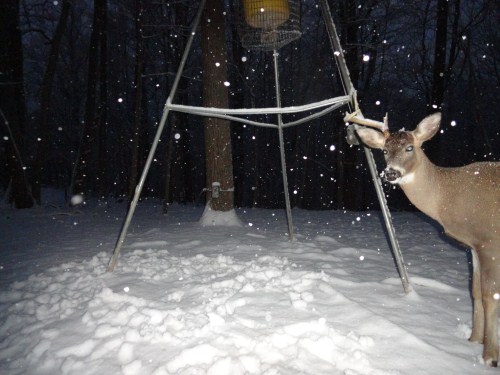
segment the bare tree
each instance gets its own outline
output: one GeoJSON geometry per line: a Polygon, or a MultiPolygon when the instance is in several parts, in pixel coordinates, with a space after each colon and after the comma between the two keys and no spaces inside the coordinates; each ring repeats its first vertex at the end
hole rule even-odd
{"type": "Polygon", "coordinates": [[[100,84],[99,89],[99,95],[97,103],[98,113],[98,164],[97,169],[99,196],[101,197],[105,195],[108,190],[106,174],[108,164],[108,159],[109,153],[107,147],[107,136],[108,108],[108,76],[107,72],[108,62],[108,44],[107,40],[108,28],[108,18],[107,1],[103,1],[103,5],[104,9],[101,12],[102,18],[99,45],[100,56],[99,61],[99,80],[100,84]]]}
{"type": "Polygon", "coordinates": [[[56,71],[57,61],[59,54],[65,29],[70,13],[71,3],[67,0],[63,0],[61,12],[58,23],[54,32],[54,35],[51,41],[48,59],[40,90],[40,106],[39,129],[38,136],[39,140],[34,165],[33,190],[33,196],[38,203],[41,203],[41,188],[43,181],[48,156],[48,152],[50,141],[49,112],[51,104],[51,99],[53,82],[56,71]]]}
{"type": "Polygon", "coordinates": [[[142,0],[136,0],[135,22],[136,36],[136,50],[135,73],[135,82],[134,86],[135,90],[134,113],[134,122],[132,140],[132,155],[130,175],[128,192],[129,197],[133,197],[138,178],[139,168],[139,150],[141,131],[141,127],[143,111],[142,105],[143,99],[143,87],[144,45],[142,33],[143,14],[144,10],[142,0]]]}
{"type": "Polygon", "coordinates": [[[87,78],[87,92],[84,117],[82,138],[74,168],[71,189],[71,194],[84,194],[92,191],[95,185],[91,178],[94,146],[97,135],[97,97],[99,81],[99,42],[102,32],[104,17],[107,8],[106,4],[107,0],[94,0],[94,13],[92,30],[90,39],[87,78]]]}
{"type": "Polygon", "coordinates": [[[438,0],[437,4],[437,8],[435,40],[434,61],[432,73],[433,76],[431,92],[431,112],[442,108],[444,99],[445,85],[445,78],[447,69],[446,62],[448,27],[448,10],[449,8],[447,0],[438,0]]]}
{"type": "Polygon", "coordinates": [[[10,181],[11,198],[16,208],[31,208],[34,203],[30,190],[21,158],[25,125],[25,116],[26,110],[24,88],[23,61],[23,54],[19,15],[19,0],[5,0],[0,3],[0,110],[2,110],[2,134],[7,141],[5,146],[6,152],[4,169],[10,181]]]}

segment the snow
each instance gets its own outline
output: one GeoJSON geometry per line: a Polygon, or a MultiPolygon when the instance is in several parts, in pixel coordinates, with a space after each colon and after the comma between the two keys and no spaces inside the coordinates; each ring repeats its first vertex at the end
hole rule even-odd
{"type": "Polygon", "coordinates": [[[160,202],[140,202],[114,273],[105,272],[125,213],[123,203],[89,204],[80,211],[54,203],[35,210],[1,209],[0,223],[0,374],[17,374],[310,374],[381,375],[412,374],[478,374],[492,372],[481,363],[482,345],[469,343],[472,308],[470,295],[467,254],[440,235],[440,230],[419,213],[392,213],[414,291],[405,296],[387,243],[380,213],[293,210],[297,240],[289,243],[284,212],[279,210],[239,209],[229,213],[238,225],[214,225],[221,220],[211,214],[208,226],[200,225],[203,207],[172,205],[167,216],[162,216],[160,202]]]}

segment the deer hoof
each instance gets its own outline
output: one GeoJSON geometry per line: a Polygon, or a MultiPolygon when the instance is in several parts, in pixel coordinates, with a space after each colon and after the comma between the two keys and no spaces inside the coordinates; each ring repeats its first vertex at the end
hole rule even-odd
{"type": "Polygon", "coordinates": [[[479,338],[475,336],[471,336],[468,340],[469,342],[474,343],[483,344],[483,339],[481,338],[479,338]]]}
{"type": "Polygon", "coordinates": [[[498,367],[498,360],[488,359],[486,359],[485,362],[489,367],[496,367],[494,368],[498,367]]]}

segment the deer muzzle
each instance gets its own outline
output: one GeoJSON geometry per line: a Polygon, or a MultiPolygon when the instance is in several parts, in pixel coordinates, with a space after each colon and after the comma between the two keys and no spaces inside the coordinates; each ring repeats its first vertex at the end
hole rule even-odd
{"type": "Polygon", "coordinates": [[[384,176],[385,180],[392,183],[396,183],[402,176],[401,170],[400,172],[399,170],[389,167],[387,168],[386,168],[384,172],[384,176]]]}

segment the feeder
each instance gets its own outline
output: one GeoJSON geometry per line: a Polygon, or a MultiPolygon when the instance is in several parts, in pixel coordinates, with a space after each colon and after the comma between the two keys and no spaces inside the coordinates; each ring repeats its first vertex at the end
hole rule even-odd
{"type": "Polygon", "coordinates": [[[240,24],[240,33],[243,46],[248,49],[267,50],[275,50],[287,44],[301,36],[300,28],[299,5],[297,0],[242,0],[242,12],[240,24]]]}
{"type": "Polygon", "coordinates": [[[287,21],[290,14],[289,8],[287,0],[244,0],[243,2],[245,19],[248,24],[252,27],[267,30],[274,30],[287,21]]]}

